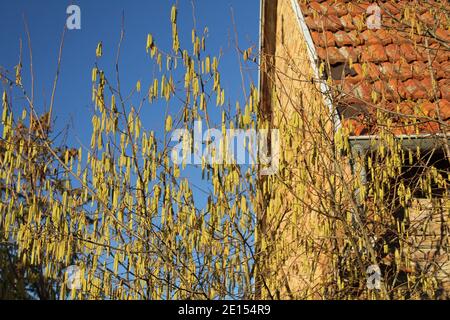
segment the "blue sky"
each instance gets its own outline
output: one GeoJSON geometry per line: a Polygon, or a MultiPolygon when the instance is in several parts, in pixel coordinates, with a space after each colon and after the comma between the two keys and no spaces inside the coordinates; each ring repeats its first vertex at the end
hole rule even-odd
{"type": "MultiPolygon", "coordinates": [[[[61,37],[68,15],[65,11],[70,4],[77,4],[81,10],[81,30],[67,30],[65,34],[60,77],[57,88],[53,114],[55,121],[54,131],[66,133],[56,141],[57,145],[64,139],[70,147],[89,146],[91,137],[91,117],[93,113],[91,71],[97,60],[95,55],[96,47],[100,40],[103,44],[103,55],[98,61],[99,67],[105,71],[107,78],[115,81],[114,67],[117,47],[120,35],[122,11],[125,17],[125,36],[121,52],[121,88],[126,97],[140,79],[143,97],[154,77],[161,77],[154,73],[154,64],[145,50],[147,34],[152,34],[158,47],[169,52],[172,46],[170,12],[172,5],[178,3],[178,24],[181,46],[191,49],[191,32],[193,25],[193,11],[191,0],[107,0],[81,0],[77,1],[55,0],[0,0],[0,66],[12,72],[19,61],[19,43],[22,38],[23,85],[30,91],[30,64],[23,16],[26,20],[30,31],[33,56],[33,65],[35,81],[35,107],[40,114],[48,110],[56,68],[61,37]]],[[[221,84],[226,92],[227,102],[234,108],[236,100],[245,105],[237,54],[234,45],[234,30],[231,17],[231,7],[233,9],[240,49],[246,49],[252,45],[257,52],[259,16],[259,0],[194,0],[196,26],[200,34],[207,25],[209,31],[206,45],[208,54],[215,56],[222,52],[219,68],[221,75],[221,84]]],[[[145,103],[141,117],[143,129],[157,131],[157,137],[163,133],[166,104],[162,102],[152,105],[145,103]]],[[[200,210],[206,205],[207,196],[193,185],[204,189],[211,189],[208,182],[202,180],[200,167],[188,166],[181,177],[187,177],[193,189],[197,206],[200,210]]],[[[249,64],[249,69],[245,71],[247,90],[250,82],[257,83],[257,64],[249,64]]],[[[26,103],[17,91],[13,95],[13,109],[17,118],[26,103]]],[[[175,113],[180,110],[180,103],[173,98],[169,104],[170,113],[175,113]]],[[[211,124],[220,128],[220,110],[213,105],[212,110],[217,110],[214,118],[219,121],[211,124]]],[[[138,96],[130,102],[136,106],[140,100],[138,96]]],[[[108,91],[106,100],[110,101],[108,91]]]]}
{"type": "MultiPolygon", "coordinates": [[[[100,67],[112,72],[120,33],[122,10],[125,14],[125,40],[123,44],[121,58],[121,81],[125,90],[133,88],[137,80],[141,79],[144,92],[152,79],[152,65],[145,51],[146,37],[148,33],[152,33],[158,45],[169,50],[171,46],[170,30],[170,8],[174,3],[178,3],[178,17],[181,43],[190,48],[190,33],[193,25],[191,1],[139,0],[82,0],[78,1],[50,0],[41,1],[23,0],[8,1],[0,0],[0,65],[12,71],[19,59],[19,38],[23,43],[23,70],[24,84],[29,87],[29,63],[27,41],[22,17],[26,16],[31,36],[35,82],[35,103],[38,110],[43,111],[49,103],[62,31],[67,18],[66,9],[69,4],[77,4],[81,10],[81,30],[70,30],[66,32],[60,76],[55,102],[56,128],[61,129],[70,123],[69,141],[75,137],[87,145],[90,140],[90,116],[92,112],[91,93],[91,70],[95,61],[95,49],[98,42],[102,40],[104,55],[100,61],[100,67]]],[[[240,47],[245,48],[258,43],[259,0],[194,0],[197,27],[201,32],[206,25],[210,31],[207,45],[212,54],[217,54],[222,48],[224,56],[220,66],[223,86],[231,100],[242,99],[241,83],[236,54],[232,41],[234,37],[231,15],[231,7],[234,12],[240,47]]],[[[147,129],[161,129],[163,120],[157,117],[151,116],[142,122],[147,129]]],[[[246,73],[256,84],[257,78],[256,69],[246,73]]],[[[19,104],[14,104],[15,108],[22,110],[19,104]]]]}
{"type": "MultiPolygon", "coordinates": [[[[171,34],[170,9],[175,2],[178,7],[178,22],[181,45],[191,49],[191,32],[193,25],[193,8],[190,0],[128,0],[82,0],[76,1],[54,0],[18,0],[12,1],[0,0],[0,66],[12,71],[19,60],[19,40],[23,41],[23,84],[30,89],[29,62],[27,39],[22,16],[26,18],[30,32],[33,54],[33,63],[35,79],[35,107],[40,113],[48,109],[57,63],[57,59],[62,32],[68,16],[65,9],[71,4],[77,4],[81,10],[81,30],[68,30],[65,37],[60,76],[57,89],[54,107],[55,131],[59,132],[68,127],[63,136],[71,147],[77,147],[81,144],[89,147],[91,134],[91,115],[93,114],[91,72],[96,60],[95,51],[98,42],[103,41],[103,55],[99,60],[99,65],[111,79],[113,75],[116,50],[120,34],[122,10],[125,15],[125,39],[122,45],[121,56],[121,80],[122,88],[125,93],[134,88],[137,80],[142,82],[142,94],[153,80],[153,64],[145,50],[147,34],[151,32],[159,48],[171,51],[171,34]]],[[[221,82],[231,106],[238,100],[244,105],[238,60],[234,45],[234,33],[231,15],[232,7],[238,35],[239,47],[243,49],[258,45],[259,0],[194,0],[196,25],[200,34],[207,25],[209,32],[207,43],[207,53],[217,56],[222,49],[223,56],[220,63],[221,82]]],[[[164,126],[164,116],[165,104],[151,106],[146,102],[141,118],[144,129],[162,133],[164,126]]],[[[200,185],[201,170],[190,169],[181,174],[189,178],[191,182],[200,185]]],[[[245,74],[247,85],[250,81],[257,82],[257,66],[253,64],[245,74]]],[[[16,115],[23,109],[22,101],[16,99],[12,102],[16,115]]],[[[173,112],[179,110],[179,106],[172,102],[169,109],[173,112]]],[[[201,195],[195,194],[196,198],[204,202],[201,195]]]]}

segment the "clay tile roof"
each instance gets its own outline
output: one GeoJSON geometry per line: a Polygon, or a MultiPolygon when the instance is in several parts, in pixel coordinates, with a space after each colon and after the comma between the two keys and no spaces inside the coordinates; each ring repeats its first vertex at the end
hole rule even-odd
{"type": "Polygon", "coordinates": [[[381,17],[381,26],[369,28],[367,21],[372,12],[373,1],[327,0],[297,0],[299,4],[310,32],[319,59],[331,67],[325,71],[333,80],[336,92],[334,100],[338,107],[344,125],[351,125],[354,135],[376,134],[378,132],[376,114],[379,109],[386,111],[393,121],[392,133],[404,134],[450,132],[450,23],[448,15],[450,5],[449,1],[389,0],[378,1],[381,17]],[[416,117],[418,121],[410,121],[416,117]],[[407,125],[408,121],[415,124],[407,125]]]}

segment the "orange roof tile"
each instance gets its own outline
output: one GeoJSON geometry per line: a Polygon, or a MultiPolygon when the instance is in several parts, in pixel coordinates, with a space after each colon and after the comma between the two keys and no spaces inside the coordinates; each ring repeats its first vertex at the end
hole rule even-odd
{"type": "Polygon", "coordinates": [[[371,12],[367,12],[369,6],[374,5],[372,1],[326,0],[298,0],[317,52],[318,59],[329,62],[331,69],[326,72],[333,78],[335,90],[334,101],[338,106],[344,125],[352,124],[354,135],[377,134],[376,109],[389,111],[394,123],[392,130],[395,134],[411,134],[418,132],[411,124],[411,115],[419,118],[418,133],[450,132],[450,45],[449,16],[450,5],[448,1],[390,0],[377,1],[381,15],[381,28],[369,28],[366,22],[371,12]]]}

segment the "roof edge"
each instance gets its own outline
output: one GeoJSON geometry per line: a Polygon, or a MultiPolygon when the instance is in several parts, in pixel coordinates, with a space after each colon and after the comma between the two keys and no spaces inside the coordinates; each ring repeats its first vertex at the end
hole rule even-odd
{"type": "MultiPolygon", "coordinates": [[[[416,148],[418,147],[422,150],[427,151],[435,149],[440,149],[444,147],[445,143],[445,139],[450,146],[450,133],[445,134],[441,133],[436,134],[429,134],[407,135],[395,135],[394,138],[401,141],[403,148],[416,148]]],[[[353,147],[359,147],[365,150],[373,150],[379,142],[374,144],[374,141],[379,141],[381,140],[380,136],[376,135],[366,135],[362,136],[349,136],[350,144],[353,147]]]]}
{"type": "Polygon", "coordinates": [[[314,44],[313,40],[310,33],[302,12],[297,0],[291,0],[291,5],[294,12],[297,18],[298,23],[301,31],[305,40],[307,47],[308,54],[313,71],[317,79],[319,79],[321,92],[322,93],[325,105],[327,106],[333,119],[335,130],[339,129],[341,126],[341,120],[337,111],[333,106],[333,104],[330,98],[327,94],[330,90],[330,89],[326,82],[321,79],[318,67],[317,65],[318,57],[314,44]]]}

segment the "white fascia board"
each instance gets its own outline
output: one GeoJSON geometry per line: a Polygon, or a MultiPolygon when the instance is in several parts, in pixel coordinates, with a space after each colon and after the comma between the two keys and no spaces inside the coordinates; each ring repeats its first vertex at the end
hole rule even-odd
{"type": "MultiPolygon", "coordinates": [[[[422,150],[427,151],[425,150],[439,149],[443,148],[446,142],[450,146],[450,134],[436,133],[438,134],[430,134],[408,135],[399,135],[395,136],[395,139],[401,142],[402,146],[405,148],[412,149],[418,147],[422,150]]],[[[377,145],[381,142],[379,135],[366,135],[362,136],[349,136],[350,146],[357,146],[361,147],[364,151],[375,149],[377,145]]]]}
{"type": "Polygon", "coordinates": [[[318,58],[316,50],[312,38],[297,0],[291,0],[292,8],[297,18],[298,24],[301,31],[305,40],[307,47],[308,54],[311,66],[313,70],[315,76],[318,80],[320,84],[320,89],[322,93],[325,105],[327,106],[333,118],[335,129],[339,129],[341,125],[341,121],[338,114],[336,109],[333,108],[332,102],[329,96],[330,89],[326,82],[321,78],[318,67],[317,63],[319,59],[318,58]]]}
{"type": "Polygon", "coordinates": [[[262,52],[262,42],[263,32],[262,28],[263,24],[263,9],[264,1],[266,0],[260,0],[259,17],[259,47],[258,64],[259,68],[258,77],[258,91],[260,95],[261,93],[261,64],[262,58],[261,60],[262,52]]]}

